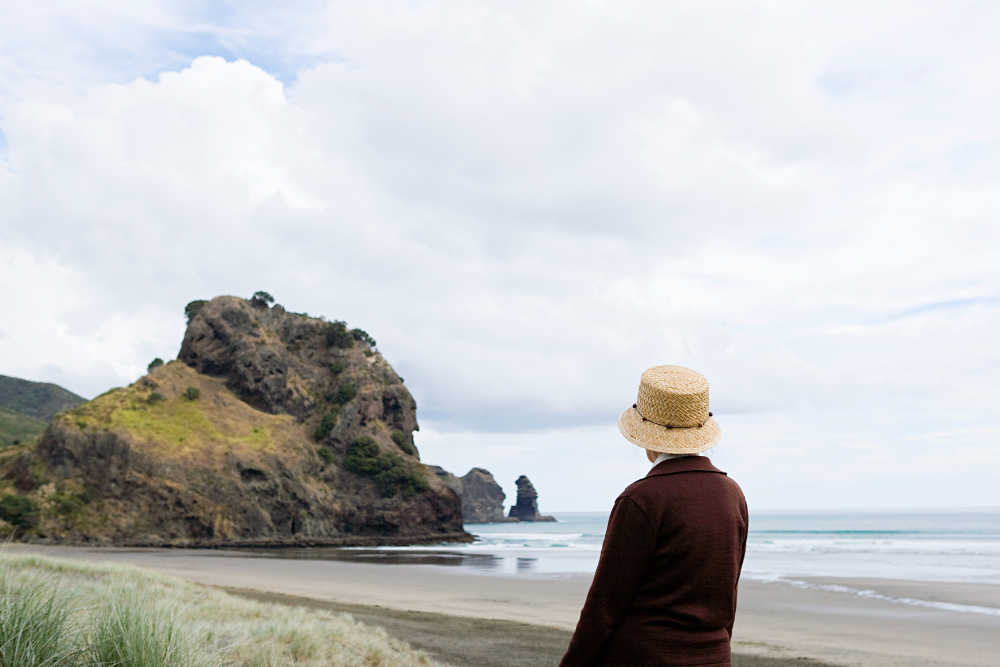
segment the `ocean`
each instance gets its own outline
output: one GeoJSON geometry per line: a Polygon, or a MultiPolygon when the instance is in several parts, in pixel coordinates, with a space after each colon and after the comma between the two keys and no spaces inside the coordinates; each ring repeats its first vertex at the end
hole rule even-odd
{"type": "MultiPolygon", "coordinates": [[[[1000,584],[1000,509],[975,510],[752,512],[743,578],[760,581],[787,581],[810,577],[841,577],[1000,584]]],[[[473,544],[358,550],[352,559],[371,561],[451,566],[452,571],[513,576],[562,576],[593,572],[597,563],[608,517],[608,513],[554,513],[557,523],[467,524],[464,528],[478,538],[473,544]]]]}

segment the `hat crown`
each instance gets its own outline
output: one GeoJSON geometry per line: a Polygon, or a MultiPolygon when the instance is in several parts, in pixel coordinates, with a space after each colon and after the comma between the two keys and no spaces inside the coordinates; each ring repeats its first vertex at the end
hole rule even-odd
{"type": "Polygon", "coordinates": [[[642,374],[638,393],[637,408],[643,417],[657,424],[679,427],[692,427],[701,425],[709,419],[709,386],[706,378],[694,370],[679,366],[667,365],[649,368],[642,374]]]}

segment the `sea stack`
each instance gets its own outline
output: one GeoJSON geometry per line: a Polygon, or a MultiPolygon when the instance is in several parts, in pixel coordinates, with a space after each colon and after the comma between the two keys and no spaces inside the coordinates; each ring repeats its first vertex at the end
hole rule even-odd
{"type": "Polygon", "coordinates": [[[537,493],[530,481],[524,474],[516,480],[517,490],[517,503],[510,509],[509,517],[517,519],[520,521],[543,522],[552,522],[556,521],[554,517],[541,515],[539,513],[537,503],[537,493]]]}

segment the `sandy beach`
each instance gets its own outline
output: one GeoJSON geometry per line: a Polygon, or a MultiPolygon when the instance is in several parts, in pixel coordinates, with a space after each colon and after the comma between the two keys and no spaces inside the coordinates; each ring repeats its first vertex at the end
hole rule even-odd
{"type": "MultiPolygon", "coordinates": [[[[9,546],[52,556],[128,563],[202,583],[291,604],[321,604],[350,613],[424,649],[449,664],[516,665],[555,664],[569,638],[589,586],[589,575],[503,577],[470,573],[470,569],[423,565],[389,565],[323,560],[290,559],[210,550],[102,549],[9,546]]],[[[812,579],[791,583],[742,582],[734,641],[735,664],[743,665],[815,664],[858,665],[875,667],[994,666],[1000,641],[1000,586],[863,579],[812,579]]]]}

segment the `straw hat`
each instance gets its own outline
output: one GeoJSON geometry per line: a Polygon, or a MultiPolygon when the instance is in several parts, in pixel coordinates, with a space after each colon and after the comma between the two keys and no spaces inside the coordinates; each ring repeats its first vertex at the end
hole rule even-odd
{"type": "Polygon", "coordinates": [[[619,430],[626,439],[644,449],[667,453],[692,454],[708,449],[718,443],[721,437],[721,430],[709,411],[709,386],[705,377],[693,370],[680,366],[666,365],[649,368],[642,374],[636,403],[620,415],[618,422],[619,430]]]}

